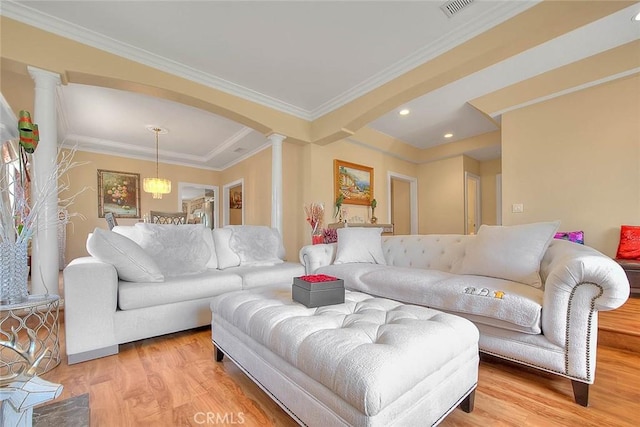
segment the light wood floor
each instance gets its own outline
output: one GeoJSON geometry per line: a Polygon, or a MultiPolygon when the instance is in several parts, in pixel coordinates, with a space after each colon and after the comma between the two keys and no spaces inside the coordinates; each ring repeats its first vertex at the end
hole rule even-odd
{"type": "MultiPolygon", "coordinates": [[[[207,414],[220,425],[230,425],[261,426],[295,426],[293,420],[235,366],[227,358],[221,363],[214,362],[210,328],[199,329],[121,345],[119,355],[68,366],[62,338],[63,363],[43,377],[63,384],[64,390],[59,400],[89,392],[92,426],[202,426],[207,414]]],[[[483,359],[480,364],[479,379],[474,411],[469,414],[457,409],[443,421],[442,426],[640,426],[640,353],[600,346],[598,350],[596,382],[591,388],[590,406],[585,408],[573,403],[570,381],[553,375],[492,359],[483,359]]],[[[638,329],[637,317],[628,323],[638,329]]],[[[631,305],[639,306],[637,298],[631,305]]]]}

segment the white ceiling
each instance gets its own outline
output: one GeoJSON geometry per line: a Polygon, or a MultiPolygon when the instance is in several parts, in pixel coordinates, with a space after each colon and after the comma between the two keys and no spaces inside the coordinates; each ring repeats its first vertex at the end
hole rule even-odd
{"type": "MultiPolygon", "coordinates": [[[[477,1],[450,19],[440,10],[441,1],[300,1],[294,2],[244,1],[3,1],[0,13],[9,17],[225,91],[308,120],[315,119],[538,3],[534,1],[477,1]]],[[[81,149],[155,160],[155,138],[144,126],[154,125],[169,129],[169,134],[160,136],[160,161],[220,170],[268,146],[264,136],[244,126],[208,112],[161,99],[110,89],[71,84],[60,88],[61,131],[67,142],[78,143],[81,149]]],[[[631,21],[634,6],[441,88],[404,105],[413,113],[402,117],[392,110],[368,126],[422,149],[498,129],[496,125],[465,102],[546,71],[640,38],[640,25],[631,21]],[[441,137],[446,131],[455,134],[449,141],[441,137]]],[[[499,149],[468,154],[481,159],[499,156],[499,149]]],[[[494,112],[498,121],[502,112],[494,112]]]]}

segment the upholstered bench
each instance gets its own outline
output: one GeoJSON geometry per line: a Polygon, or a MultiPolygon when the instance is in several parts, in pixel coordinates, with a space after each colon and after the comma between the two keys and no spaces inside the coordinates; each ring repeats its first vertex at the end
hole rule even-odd
{"type": "Polygon", "coordinates": [[[225,354],[300,424],[324,426],[345,425],[362,426],[435,425],[459,405],[468,413],[472,410],[478,371],[478,330],[472,323],[463,318],[424,307],[409,305],[356,292],[346,292],[345,303],[317,308],[308,308],[291,300],[291,285],[226,293],[212,300],[212,335],[217,361],[222,361],[225,354]]]}

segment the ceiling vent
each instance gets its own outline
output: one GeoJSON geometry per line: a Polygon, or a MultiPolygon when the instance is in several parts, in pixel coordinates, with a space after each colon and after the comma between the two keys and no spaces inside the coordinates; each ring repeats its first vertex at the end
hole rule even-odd
{"type": "Polygon", "coordinates": [[[439,7],[443,12],[450,18],[465,8],[472,4],[475,0],[452,0],[439,7]]]}

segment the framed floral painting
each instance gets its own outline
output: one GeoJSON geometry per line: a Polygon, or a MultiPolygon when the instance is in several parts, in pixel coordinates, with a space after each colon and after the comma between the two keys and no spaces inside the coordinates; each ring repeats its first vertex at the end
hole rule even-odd
{"type": "Polygon", "coordinates": [[[334,159],[335,189],[335,195],[336,201],[341,195],[343,198],[343,203],[358,205],[370,205],[373,194],[373,168],[343,161],[334,159]]]}
{"type": "Polygon", "coordinates": [[[98,216],[103,219],[106,213],[112,213],[117,218],[140,218],[140,174],[134,173],[122,172],[97,169],[98,185],[98,216]]]}

